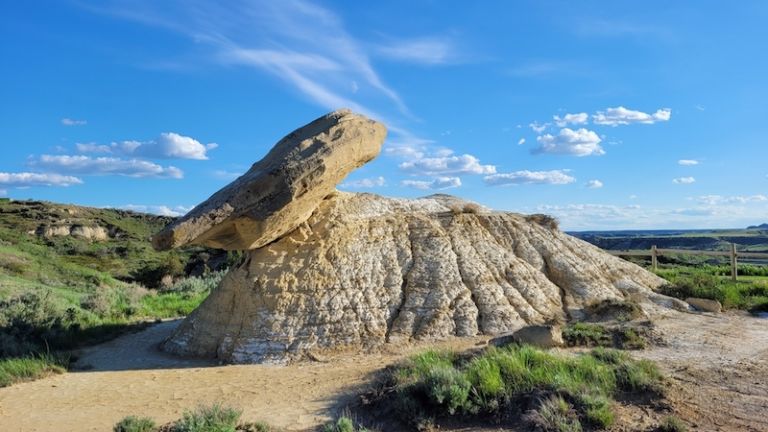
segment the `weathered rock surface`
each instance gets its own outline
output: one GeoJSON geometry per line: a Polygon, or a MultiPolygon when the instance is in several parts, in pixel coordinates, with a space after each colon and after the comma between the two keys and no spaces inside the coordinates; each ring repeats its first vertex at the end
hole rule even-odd
{"type": "Polygon", "coordinates": [[[413,200],[393,199],[367,194],[337,193],[321,201],[313,214],[294,231],[265,247],[249,251],[241,264],[229,272],[220,285],[163,346],[166,350],[182,354],[215,357],[228,362],[283,362],[306,351],[347,346],[359,347],[416,340],[433,340],[456,336],[494,335],[512,332],[524,326],[584,317],[586,306],[608,299],[631,299],[650,309],[656,304],[680,307],[681,302],[651,292],[665,281],[635,265],[612,256],[587,243],[556,230],[526,220],[522,215],[487,211],[446,195],[413,200]]]}
{"type": "Polygon", "coordinates": [[[40,225],[32,234],[48,238],[69,236],[87,239],[88,240],[103,241],[115,236],[115,232],[100,226],[90,226],[74,224],[74,225],[44,225],[40,225]]]}
{"type": "Polygon", "coordinates": [[[692,306],[697,310],[701,311],[719,313],[723,310],[720,301],[701,298],[689,297],[685,301],[692,306]]]}
{"type": "Polygon", "coordinates": [[[513,333],[500,336],[490,340],[489,344],[495,346],[504,346],[513,343],[527,344],[543,348],[551,348],[563,346],[564,344],[561,327],[557,325],[529,325],[518,330],[513,333]]]}
{"type": "Polygon", "coordinates": [[[317,206],[349,173],[377,156],[386,135],[386,128],[382,124],[345,110],[339,110],[326,115],[291,133],[278,142],[265,158],[253,165],[249,171],[153,237],[153,247],[163,250],[190,244],[198,244],[226,250],[243,250],[259,248],[285,235],[307,220],[317,206]]]}

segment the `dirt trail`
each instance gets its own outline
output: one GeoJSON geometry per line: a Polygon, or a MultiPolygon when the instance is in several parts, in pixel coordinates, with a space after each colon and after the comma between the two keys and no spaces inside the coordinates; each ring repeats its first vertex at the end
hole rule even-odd
{"type": "MultiPolygon", "coordinates": [[[[243,420],[259,420],[291,430],[306,430],[328,420],[339,410],[344,408],[351,397],[357,394],[357,386],[366,382],[369,374],[420,348],[411,346],[397,353],[338,355],[325,362],[308,362],[285,366],[249,365],[218,365],[203,361],[180,359],[160,352],[155,348],[179,323],[167,322],[83,351],[76,366],[88,369],[0,389],[0,432],[54,431],[59,432],[110,431],[116,422],[128,414],[147,416],[161,423],[179,419],[184,410],[203,404],[218,402],[243,409],[243,420]]],[[[467,348],[478,342],[474,339],[454,339],[445,343],[447,347],[467,348]]]]}
{"type": "MultiPolygon", "coordinates": [[[[398,353],[335,356],[326,363],[300,363],[284,367],[257,365],[219,366],[197,360],[185,360],[159,353],[154,347],[179,323],[167,322],[84,351],[78,365],[91,369],[0,389],[0,432],[55,431],[109,431],[116,421],[129,414],[148,415],[160,422],[173,421],[184,411],[202,403],[222,402],[243,409],[243,419],[260,420],[292,430],[308,429],[326,420],[344,405],[371,373],[422,347],[410,347],[398,353]]],[[[768,431],[768,331],[768,320],[753,318],[743,314],[709,315],[670,313],[657,317],[657,329],[668,343],[636,354],[656,361],[671,374],[676,391],[672,404],[685,418],[695,423],[695,430],[750,431],[768,431]]],[[[479,339],[448,340],[445,345],[461,349],[475,345],[479,339]]]]}

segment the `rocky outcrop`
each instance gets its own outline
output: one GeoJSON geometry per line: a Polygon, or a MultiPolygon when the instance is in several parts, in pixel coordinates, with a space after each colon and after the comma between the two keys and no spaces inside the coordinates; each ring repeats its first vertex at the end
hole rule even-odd
{"type": "Polygon", "coordinates": [[[701,298],[689,297],[684,301],[697,310],[702,311],[708,312],[719,313],[722,311],[722,306],[720,302],[716,300],[707,299],[701,298]]]}
{"type": "Polygon", "coordinates": [[[317,206],[349,173],[377,156],[386,135],[386,128],[381,124],[346,110],[339,110],[324,116],[293,132],[279,141],[266,157],[253,165],[249,171],[153,237],[153,246],[162,250],[193,243],[226,250],[242,250],[259,248],[283,236],[308,219],[317,206]]]}
{"type": "Polygon", "coordinates": [[[102,241],[110,239],[116,234],[103,226],[90,226],[77,224],[73,225],[63,224],[65,225],[40,225],[32,234],[47,238],[70,236],[95,241],[102,241]]]}
{"type": "Polygon", "coordinates": [[[653,308],[649,301],[668,306],[678,302],[650,291],[665,281],[639,267],[608,254],[591,245],[552,228],[527,221],[524,216],[511,213],[493,212],[446,195],[414,200],[393,199],[367,194],[337,193],[320,202],[312,216],[294,231],[265,247],[249,251],[241,265],[233,269],[204,303],[189,317],[165,345],[165,350],[183,354],[216,357],[227,362],[284,362],[308,350],[439,339],[455,336],[493,335],[511,332],[528,325],[584,317],[587,306],[609,299],[632,299],[653,308]]]}

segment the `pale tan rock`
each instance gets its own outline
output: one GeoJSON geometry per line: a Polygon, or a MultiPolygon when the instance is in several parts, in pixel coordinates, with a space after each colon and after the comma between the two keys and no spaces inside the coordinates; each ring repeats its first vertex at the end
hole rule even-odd
{"type": "Polygon", "coordinates": [[[685,300],[685,301],[696,309],[701,311],[719,313],[722,311],[722,306],[720,302],[716,300],[690,297],[685,300]]]}
{"type": "Polygon", "coordinates": [[[153,237],[153,247],[163,250],[190,244],[196,244],[228,250],[243,250],[259,248],[290,232],[307,220],[320,202],[352,171],[376,157],[386,136],[386,128],[382,124],[346,110],[339,110],[326,115],[291,133],[278,142],[272,150],[246,173],[153,237]]]}
{"type": "Polygon", "coordinates": [[[56,225],[41,225],[32,233],[46,238],[61,237],[66,237],[68,236],[81,238],[94,241],[103,241],[108,239],[112,236],[109,230],[100,226],[73,225],[67,224],[60,224],[56,225]]]}
{"type": "Polygon", "coordinates": [[[436,340],[456,336],[495,335],[509,333],[526,326],[583,317],[585,307],[605,299],[633,299],[646,308],[675,303],[651,291],[665,282],[653,274],[553,228],[526,220],[522,215],[491,211],[470,205],[468,213],[451,210],[469,203],[449,196],[435,196],[415,200],[393,199],[367,194],[338,193],[322,201],[310,218],[294,231],[267,246],[249,251],[241,265],[233,269],[197,310],[189,316],[163,348],[181,354],[215,357],[230,363],[284,362],[313,349],[371,346],[415,340],[436,340]]]}
{"type": "Polygon", "coordinates": [[[532,325],[521,328],[512,335],[516,341],[522,344],[527,344],[543,348],[549,348],[560,347],[564,345],[561,328],[559,326],[547,325],[532,325]]]}

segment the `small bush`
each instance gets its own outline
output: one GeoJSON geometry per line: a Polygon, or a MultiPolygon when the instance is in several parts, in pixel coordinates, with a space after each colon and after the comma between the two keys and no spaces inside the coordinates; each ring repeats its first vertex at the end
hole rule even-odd
{"type": "Polygon", "coordinates": [[[687,426],[678,418],[674,416],[667,416],[661,423],[657,429],[658,432],[687,432],[688,430],[687,426]]]}
{"type": "Polygon", "coordinates": [[[575,411],[571,405],[561,397],[557,396],[552,396],[541,403],[537,410],[530,413],[526,416],[527,421],[542,431],[551,432],[581,432],[582,428],[581,424],[575,411]]]}
{"type": "Polygon", "coordinates": [[[181,419],[175,423],[172,428],[172,432],[236,432],[238,422],[241,415],[241,411],[218,404],[208,406],[202,406],[193,411],[186,411],[181,419]]]}
{"type": "Polygon", "coordinates": [[[458,412],[469,410],[470,406],[468,401],[471,387],[470,381],[466,378],[464,374],[452,367],[437,367],[427,371],[425,382],[425,391],[432,403],[438,406],[445,407],[448,413],[452,415],[458,412]]]}
{"type": "Polygon", "coordinates": [[[322,432],[368,432],[368,429],[362,426],[357,424],[349,415],[343,415],[334,422],[329,423],[323,426],[322,432]]]}
{"type": "Polygon", "coordinates": [[[525,220],[529,222],[535,223],[544,227],[548,228],[552,230],[559,230],[559,221],[554,217],[550,215],[544,214],[533,214],[525,216],[525,220]]]}
{"type": "Polygon", "coordinates": [[[113,428],[113,432],[151,432],[155,431],[157,427],[154,420],[145,417],[127,416],[117,423],[113,428]]]}

